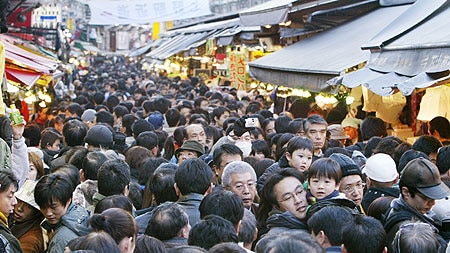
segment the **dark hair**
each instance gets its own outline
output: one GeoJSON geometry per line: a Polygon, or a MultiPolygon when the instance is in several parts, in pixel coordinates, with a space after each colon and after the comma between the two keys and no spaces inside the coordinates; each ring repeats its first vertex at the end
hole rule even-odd
{"type": "Polygon", "coordinates": [[[76,114],[79,118],[83,113],[83,109],[80,104],[76,103],[73,103],[69,104],[66,108],[66,110],[70,112],[72,114],[76,114]]]}
{"type": "Polygon", "coordinates": [[[382,139],[382,137],[374,136],[373,135],[367,142],[364,148],[363,152],[365,157],[369,158],[373,154],[375,149],[379,143],[382,139]]]}
{"type": "Polygon", "coordinates": [[[442,143],[436,137],[428,135],[422,135],[416,140],[412,146],[412,149],[423,152],[424,153],[429,156],[432,153],[437,153],[438,149],[442,147],[442,143]]]}
{"type": "Polygon", "coordinates": [[[123,116],[122,122],[122,126],[125,127],[125,132],[126,136],[131,136],[133,135],[132,126],[134,123],[138,118],[133,114],[127,114],[123,116]]]}
{"type": "Polygon", "coordinates": [[[186,160],[180,165],[175,174],[175,180],[176,184],[182,195],[186,195],[192,193],[204,194],[209,188],[211,184],[213,175],[211,169],[202,159],[196,158],[186,160]]]}
{"type": "Polygon", "coordinates": [[[65,205],[71,200],[74,187],[69,179],[67,175],[59,173],[52,173],[42,177],[37,183],[35,188],[34,195],[35,200],[38,205],[42,208],[47,208],[52,206],[53,202],[58,202],[62,205],[65,205]]]}
{"type": "Polygon", "coordinates": [[[156,147],[158,147],[158,137],[154,132],[150,131],[144,131],[146,132],[141,132],[136,139],[136,145],[143,147],[144,147],[149,150],[151,150],[156,147]]]}
{"type": "MultiPolygon", "coordinates": [[[[173,186],[175,182],[175,170],[168,168],[161,168],[156,170],[154,174],[149,179],[144,192],[149,192],[151,197],[151,194],[153,194],[157,205],[169,201],[177,201],[178,197],[173,186]]],[[[150,203],[147,204],[150,206],[150,203]]],[[[147,206],[142,206],[145,207],[147,206]]]]}
{"type": "Polygon", "coordinates": [[[153,236],[161,240],[168,240],[177,236],[184,227],[188,226],[189,222],[188,216],[184,210],[179,204],[171,202],[166,202],[158,206],[153,210],[152,215],[148,223],[145,233],[146,235],[153,236]]]}
{"type": "Polygon", "coordinates": [[[373,151],[373,154],[382,153],[390,155],[392,155],[396,147],[402,143],[404,143],[401,139],[395,136],[386,136],[385,138],[384,136],[373,151]]]}
{"type": "Polygon", "coordinates": [[[105,98],[103,93],[101,92],[96,92],[92,97],[92,99],[95,105],[98,105],[103,104],[104,100],[104,98],[105,98]]]}
{"type": "Polygon", "coordinates": [[[268,158],[265,158],[258,161],[257,162],[254,167],[256,175],[257,175],[257,179],[258,179],[263,175],[267,168],[268,168],[273,164],[276,162],[272,159],[268,158]]]}
{"type": "Polygon", "coordinates": [[[106,210],[112,208],[119,208],[124,210],[131,214],[133,214],[133,206],[129,198],[123,195],[112,195],[106,197],[99,201],[95,207],[94,213],[99,214],[97,213],[101,213],[106,210]]]}
{"type": "Polygon", "coordinates": [[[120,101],[117,96],[113,95],[110,95],[106,100],[106,105],[108,109],[109,113],[110,112],[114,110],[112,109],[120,103],[120,101]]]}
{"type": "Polygon", "coordinates": [[[450,168],[450,146],[442,146],[438,151],[438,152],[436,160],[436,166],[437,166],[439,170],[441,175],[446,173],[450,168]]]}
{"type": "Polygon", "coordinates": [[[376,199],[371,203],[370,204],[367,209],[367,215],[375,218],[381,222],[384,222],[386,214],[390,207],[391,202],[395,199],[391,196],[381,196],[376,199]]]}
{"type": "Polygon", "coordinates": [[[126,107],[122,105],[116,105],[118,106],[114,107],[113,112],[116,116],[118,118],[122,117],[129,113],[129,109],[126,107]]]}
{"type": "Polygon", "coordinates": [[[161,112],[159,113],[165,114],[170,107],[171,106],[171,102],[167,99],[163,97],[158,97],[154,99],[154,104],[155,110],[161,112]]]}
{"type": "Polygon", "coordinates": [[[202,219],[207,216],[212,214],[217,215],[224,218],[228,220],[236,227],[242,219],[244,215],[244,206],[242,200],[235,194],[229,191],[221,190],[217,190],[207,195],[201,202],[199,208],[200,214],[200,218],[202,219]]]}
{"type": "Polygon", "coordinates": [[[229,155],[240,155],[242,160],[243,158],[243,151],[237,146],[233,144],[224,144],[214,149],[213,155],[213,159],[212,164],[218,166],[216,167],[220,167],[220,165],[222,162],[222,155],[226,154],[229,155]]]}
{"type": "Polygon", "coordinates": [[[105,111],[100,111],[96,113],[96,122],[97,124],[102,123],[106,124],[112,127],[114,126],[114,117],[112,113],[105,111]]]}
{"type": "Polygon", "coordinates": [[[87,250],[87,252],[104,253],[121,253],[120,249],[118,245],[111,236],[111,235],[105,232],[102,231],[98,232],[92,232],[85,236],[75,245],[75,249],[70,250],[87,250]]]}
{"type": "MultiPolygon", "coordinates": [[[[2,193],[8,191],[11,185],[13,185],[16,191],[18,188],[18,180],[14,174],[12,170],[0,168],[0,193],[2,193]]],[[[9,214],[10,213],[6,213],[5,216],[8,216],[9,214]]]]}
{"type": "Polygon", "coordinates": [[[277,133],[288,133],[289,131],[289,125],[292,120],[293,119],[288,116],[279,116],[275,121],[275,129],[277,133]]]}
{"type": "Polygon", "coordinates": [[[77,146],[72,148],[66,152],[65,161],[68,164],[75,166],[78,170],[82,169],[82,164],[85,157],[88,152],[88,149],[82,146],[77,146]]]}
{"type": "Polygon", "coordinates": [[[235,228],[231,222],[219,216],[215,215],[211,215],[204,217],[204,219],[192,227],[189,234],[188,240],[188,244],[201,247],[208,250],[215,245],[224,242],[232,242],[237,243],[238,239],[235,228]]]}
{"type": "Polygon", "coordinates": [[[166,253],[167,251],[164,244],[161,241],[154,237],[146,235],[142,235],[137,238],[136,242],[136,246],[134,252],[135,253],[150,253],[148,252],[157,253],[166,253]]]}
{"type": "Polygon", "coordinates": [[[266,236],[257,244],[256,248],[256,252],[260,252],[261,249],[265,249],[261,252],[273,252],[294,253],[298,252],[319,253],[324,253],[325,251],[317,241],[309,234],[305,231],[301,230],[294,231],[284,232],[283,233],[271,236],[266,236]]]}
{"type": "Polygon", "coordinates": [[[332,159],[328,158],[320,158],[312,163],[309,169],[308,174],[308,182],[310,183],[311,178],[330,178],[335,180],[335,181],[337,185],[340,181],[342,176],[341,168],[339,164],[340,163],[338,163],[332,159]]]}
{"type": "Polygon", "coordinates": [[[230,113],[230,111],[227,107],[221,106],[220,106],[213,109],[211,117],[215,123],[216,121],[215,117],[219,118],[226,112],[230,113]]]}
{"type": "Polygon", "coordinates": [[[97,175],[98,171],[102,164],[108,160],[107,156],[102,152],[98,151],[92,151],[87,153],[82,163],[82,167],[84,174],[84,178],[86,179],[97,180],[97,175]]]}
{"type": "Polygon", "coordinates": [[[130,174],[130,168],[127,163],[121,160],[115,159],[117,160],[108,160],[99,168],[97,176],[98,184],[98,192],[105,196],[109,196],[117,194],[122,194],[125,188],[129,186],[131,177],[130,174]]]}
{"type": "Polygon", "coordinates": [[[305,119],[303,118],[296,118],[289,122],[288,128],[288,132],[289,132],[293,134],[297,134],[303,132],[304,135],[304,125],[305,119]]]}
{"type": "Polygon", "coordinates": [[[225,132],[228,128],[229,127],[233,125],[236,120],[238,120],[238,118],[234,117],[230,117],[224,121],[223,124],[223,129],[225,132]]]}
{"type": "Polygon", "coordinates": [[[450,124],[448,119],[444,117],[440,116],[436,116],[438,117],[434,117],[429,123],[430,128],[429,129],[430,133],[434,135],[435,133],[433,132],[437,131],[442,138],[449,139],[450,137],[450,124]]]}
{"type": "Polygon", "coordinates": [[[142,167],[146,161],[148,159],[152,157],[153,156],[150,150],[142,146],[134,146],[129,149],[125,154],[125,162],[129,165],[130,169],[131,176],[134,178],[138,178],[142,167]]]}
{"type": "Polygon", "coordinates": [[[362,141],[366,141],[375,136],[382,137],[384,137],[388,135],[385,123],[382,119],[375,117],[371,116],[367,116],[363,121],[360,126],[362,141]]]}
{"type": "Polygon", "coordinates": [[[301,182],[303,182],[303,177],[301,173],[297,170],[293,168],[283,168],[275,171],[267,178],[261,191],[260,199],[260,203],[256,217],[258,222],[258,226],[259,234],[263,234],[263,233],[267,232],[266,221],[269,216],[269,212],[272,211],[273,207],[279,207],[279,204],[277,200],[276,195],[273,189],[278,183],[284,179],[289,177],[293,177],[297,179],[301,182]]]}
{"type": "Polygon", "coordinates": [[[352,224],[344,229],[342,235],[342,241],[348,253],[357,253],[361,252],[372,253],[378,253],[382,252],[385,246],[386,233],[380,221],[372,217],[360,215],[354,215],[352,224]]]}
{"type": "Polygon", "coordinates": [[[168,253],[206,253],[209,252],[204,249],[196,246],[186,245],[181,245],[183,246],[178,246],[170,249],[169,248],[168,253]]]}
{"type": "Polygon", "coordinates": [[[142,208],[142,190],[141,185],[139,185],[136,181],[132,181],[130,182],[129,191],[128,197],[136,209],[137,210],[143,209],[142,208]]]}
{"type": "Polygon", "coordinates": [[[252,141],[252,149],[250,153],[250,155],[257,155],[255,154],[259,152],[263,153],[264,157],[267,158],[271,156],[269,146],[267,142],[263,140],[254,140],[256,141],[252,141]]]}
{"type": "MultiPolygon", "coordinates": [[[[140,169],[138,179],[139,184],[144,185],[148,182],[149,178],[151,178],[156,169],[162,164],[164,163],[168,163],[169,161],[161,157],[152,157],[147,159],[146,159],[144,163],[140,166],[140,169]]],[[[176,166],[178,165],[174,164],[172,165],[176,166]]]]}
{"type": "Polygon", "coordinates": [[[23,136],[26,140],[27,138],[28,146],[38,146],[40,141],[41,135],[41,129],[38,125],[34,124],[28,124],[30,125],[26,125],[23,134],[23,136]]]}
{"type": "Polygon", "coordinates": [[[217,244],[211,248],[210,249],[208,252],[211,253],[245,253],[247,252],[244,248],[240,246],[236,243],[230,242],[223,242],[225,243],[221,243],[217,244]]]}
{"type": "Polygon", "coordinates": [[[294,152],[295,151],[300,149],[304,149],[308,150],[312,152],[314,151],[314,149],[312,141],[308,138],[306,137],[296,136],[291,139],[290,140],[287,146],[285,151],[292,155],[294,152]]]}
{"type": "Polygon", "coordinates": [[[311,108],[310,106],[310,102],[305,99],[295,99],[293,103],[291,105],[289,109],[289,113],[290,112],[293,114],[294,118],[306,118],[308,113],[309,112],[311,108]]]}
{"type": "Polygon", "coordinates": [[[77,185],[81,183],[80,174],[78,168],[72,165],[68,164],[64,164],[55,168],[52,172],[54,174],[62,174],[66,176],[71,182],[72,187],[73,185],[72,191],[74,191],[77,185]]]}
{"type": "Polygon", "coordinates": [[[99,214],[93,214],[90,218],[88,222],[94,231],[104,231],[112,236],[117,245],[119,244],[123,238],[127,238],[132,237],[135,241],[138,231],[137,224],[132,215],[126,211],[122,209],[118,208],[110,208],[99,214]]]}
{"type": "Polygon", "coordinates": [[[257,223],[256,218],[252,212],[248,209],[244,209],[244,214],[239,227],[239,232],[238,234],[239,242],[243,242],[245,244],[249,244],[253,242],[255,238],[255,234],[257,230],[257,223]]]}
{"type": "Polygon", "coordinates": [[[348,210],[350,209],[337,206],[326,206],[316,212],[308,219],[307,223],[310,231],[317,235],[321,231],[323,231],[332,246],[340,246],[343,242],[342,237],[342,233],[351,222],[353,219],[352,213],[348,210]]]}
{"type": "Polygon", "coordinates": [[[80,120],[76,118],[73,118],[64,123],[64,124],[62,132],[64,139],[65,144],[71,147],[84,144],[84,139],[87,133],[87,126],[80,120]]]}
{"type": "Polygon", "coordinates": [[[339,153],[343,154],[351,158],[351,154],[350,153],[347,149],[339,147],[329,147],[324,153],[324,157],[330,157],[332,154],[339,153]]]}
{"type": "Polygon", "coordinates": [[[62,142],[62,137],[60,133],[55,130],[55,131],[45,129],[41,132],[40,147],[43,150],[47,148],[47,144],[48,145],[52,146],[58,139],[62,142]]]}
{"type": "Polygon", "coordinates": [[[398,173],[401,173],[404,168],[408,162],[416,158],[422,157],[426,159],[431,161],[429,157],[424,152],[418,151],[412,149],[407,151],[401,156],[397,169],[398,173]]]}

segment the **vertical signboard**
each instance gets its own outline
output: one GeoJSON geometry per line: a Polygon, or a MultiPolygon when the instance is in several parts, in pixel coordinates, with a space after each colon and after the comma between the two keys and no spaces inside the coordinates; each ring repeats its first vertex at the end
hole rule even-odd
{"type": "Polygon", "coordinates": [[[229,79],[234,87],[238,90],[246,90],[246,76],[247,72],[246,69],[246,65],[248,61],[248,52],[247,48],[238,47],[228,52],[228,67],[229,79]]]}

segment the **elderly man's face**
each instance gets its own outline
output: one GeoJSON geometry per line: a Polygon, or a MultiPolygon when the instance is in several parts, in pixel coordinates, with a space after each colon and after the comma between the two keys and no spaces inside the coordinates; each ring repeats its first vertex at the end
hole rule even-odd
{"type": "Polygon", "coordinates": [[[252,174],[248,172],[244,173],[234,173],[230,175],[231,180],[230,185],[228,190],[229,190],[234,193],[241,198],[246,208],[250,208],[256,195],[256,181],[252,174]]]}
{"type": "Polygon", "coordinates": [[[363,194],[365,185],[362,180],[361,176],[357,175],[348,175],[350,176],[346,176],[341,179],[339,191],[343,193],[344,193],[347,198],[352,200],[356,205],[360,205],[362,201],[363,194]]]}
{"type": "Polygon", "coordinates": [[[206,146],[206,135],[203,126],[199,124],[193,124],[187,127],[188,140],[195,140],[202,144],[204,146],[206,146]]]}

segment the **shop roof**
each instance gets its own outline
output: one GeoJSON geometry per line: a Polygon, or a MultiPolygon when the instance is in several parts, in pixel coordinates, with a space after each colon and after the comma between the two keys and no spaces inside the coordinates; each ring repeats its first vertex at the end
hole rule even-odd
{"type": "Polygon", "coordinates": [[[330,88],[326,81],[343,73],[346,69],[357,65],[364,62],[368,59],[369,52],[361,50],[360,46],[376,34],[399,15],[406,10],[409,6],[401,5],[403,6],[383,7],[350,21],[298,42],[292,45],[249,63],[251,76],[258,80],[278,85],[307,89],[311,91],[326,91],[330,88]]]}
{"type": "Polygon", "coordinates": [[[450,79],[448,72],[450,68],[450,33],[448,27],[450,23],[450,2],[442,0],[432,1],[418,0],[415,4],[377,34],[369,41],[363,45],[362,49],[371,49],[370,58],[365,68],[343,76],[338,82],[350,87],[354,87],[361,84],[379,95],[390,95],[398,89],[405,95],[409,95],[417,88],[423,88],[440,84],[450,79]]]}

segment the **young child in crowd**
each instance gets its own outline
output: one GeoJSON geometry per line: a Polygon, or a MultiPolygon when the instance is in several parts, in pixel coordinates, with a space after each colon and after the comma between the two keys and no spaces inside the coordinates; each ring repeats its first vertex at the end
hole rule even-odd
{"type": "Polygon", "coordinates": [[[313,204],[317,202],[322,200],[334,198],[339,196],[339,189],[341,177],[341,170],[339,164],[333,160],[328,158],[321,158],[312,163],[309,170],[308,175],[308,183],[309,189],[307,193],[307,199],[309,204],[313,204]]]}

